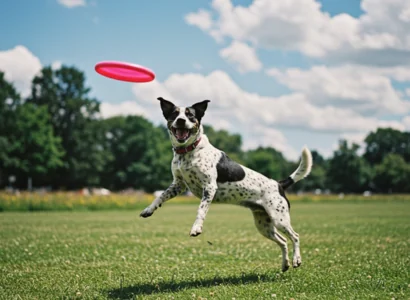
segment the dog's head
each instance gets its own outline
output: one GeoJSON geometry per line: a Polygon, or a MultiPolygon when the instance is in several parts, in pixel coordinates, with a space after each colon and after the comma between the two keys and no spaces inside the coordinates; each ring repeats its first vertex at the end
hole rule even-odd
{"type": "Polygon", "coordinates": [[[205,100],[188,107],[177,107],[171,102],[161,97],[157,98],[160,102],[162,111],[164,116],[167,121],[167,126],[171,139],[173,145],[178,147],[193,144],[200,133],[201,120],[205,113],[209,100],[205,100]]]}

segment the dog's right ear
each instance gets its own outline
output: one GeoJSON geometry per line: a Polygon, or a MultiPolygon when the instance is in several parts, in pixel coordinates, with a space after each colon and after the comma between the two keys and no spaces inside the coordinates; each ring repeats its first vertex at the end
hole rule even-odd
{"type": "Polygon", "coordinates": [[[176,107],[173,103],[161,97],[159,97],[156,99],[160,101],[162,111],[165,118],[168,119],[168,118],[172,112],[174,112],[176,107]]]}

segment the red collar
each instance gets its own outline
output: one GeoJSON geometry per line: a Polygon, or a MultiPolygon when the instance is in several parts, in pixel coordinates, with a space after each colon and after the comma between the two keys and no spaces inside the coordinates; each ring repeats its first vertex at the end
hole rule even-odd
{"type": "Polygon", "coordinates": [[[201,138],[199,138],[196,142],[186,147],[184,147],[174,148],[174,151],[178,154],[185,154],[195,149],[198,145],[201,140],[201,138]]]}

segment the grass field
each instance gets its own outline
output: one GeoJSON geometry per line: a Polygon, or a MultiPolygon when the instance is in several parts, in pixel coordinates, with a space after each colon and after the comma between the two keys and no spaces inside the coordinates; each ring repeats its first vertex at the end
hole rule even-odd
{"type": "Polygon", "coordinates": [[[0,213],[0,299],[217,299],[410,299],[410,201],[393,202],[371,201],[354,203],[341,201],[305,203],[300,201],[292,203],[291,215],[294,229],[300,234],[303,264],[299,269],[291,269],[285,273],[280,272],[281,263],[280,250],[277,245],[259,235],[254,227],[251,213],[243,208],[225,205],[212,205],[204,226],[204,233],[193,239],[188,235],[196,214],[197,205],[185,204],[167,204],[148,219],[138,218],[139,211],[21,212],[0,213]]]}

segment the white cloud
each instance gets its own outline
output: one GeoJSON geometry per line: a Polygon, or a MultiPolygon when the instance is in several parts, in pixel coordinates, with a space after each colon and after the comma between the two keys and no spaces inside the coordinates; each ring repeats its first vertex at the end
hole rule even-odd
{"type": "Polygon", "coordinates": [[[255,72],[261,70],[262,64],[258,58],[255,49],[250,47],[246,44],[238,41],[233,41],[231,45],[226,48],[222,49],[219,53],[221,57],[225,59],[230,63],[234,65],[237,70],[241,73],[251,72],[255,72]]]}
{"type": "MultiPolygon", "coordinates": [[[[389,67],[379,68],[378,67],[377,72],[381,74],[389,77],[397,81],[402,82],[410,82],[410,68],[401,66],[397,66],[395,67],[389,67]]],[[[374,67],[373,69],[373,73],[375,71],[374,67]]],[[[369,70],[371,70],[370,67],[369,70]]]]}
{"type": "Polygon", "coordinates": [[[205,31],[210,29],[212,25],[212,21],[211,14],[207,11],[201,9],[196,13],[190,13],[185,16],[185,20],[188,24],[196,26],[205,31]]]}
{"type": "Polygon", "coordinates": [[[286,138],[282,132],[273,128],[262,126],[257,125],[252,127],[252,130],[245,137],[243,144],[243,149],[248,150],[255,149],[260,146],[265,147],[272,147],[281,152],[288,159],[293,160],[297,160],[300,155],[300,151],[296,151],[288,142],[286,138]]]}
{"type": "MultiPolygon", "coordinates": [[[[343,139],[347,141],[350,146],[354,143],[355,144],[359,145],[359,148],[357,153],[360,155],[363,155],[365,151],[366,144],[364,140],[369,133],[367,132],[362,132],[364,133],[345,134],[341,135],[341,139],[343,139]]],[[[337,149],[336,147],[335,151],[337,149]]]]}
{"type": "Polygon", "coordinates": [[[292,68],[281,71],[275,68],[267,70],[267,74],[273,77],[278,81],[294,91],[301,92],[308,98],[310,102],[319,105],[331,105],[337,107],[345,107],[354,109],[366,115],[383,114],[396,114],[400,115],[407,114],[410,110],[410,102],[403,99],[400,94],[393,86],[386,69],[382,69],[347,65],[340,67],[329,67],[323,65],[319,66],[315,66],[308,70],[304,70],[296,68],[292,68]]]}
{"type": "Polygon", "coordinates": [[[254,0],[249,6],[233,5],[231,0],[214,0],[212,4],[213,12],[217,17],[214,21],[210,17],[210,12],[202,10],[188,15],[190,20],[204,19],[204,15],[208,16],[206,26],[201,26],[191,21],[190,25],[196,25],[219,41],[226,37],[235,40],[249,42],[258,47],[269,49],[276,49],[295,50],[312,57],[333,59],[339,61],[348,61],[366,64],[389,65],[397,65],[410,62],[410,0],[396,0],[392,1],[380,0],[362,0],[363,15],[357,18],[344,14],[332,16],[325,12],[321,11],[321,4],[314,0],[291,0],[283,1],[261,0],[254,0]]]}
{"type": "Polygon", "coordinates": [[[140,115],[144,116],[148,118],[150,117],[150,115],[144,108],[139,105],[134,101],[124,101],[126,102],[116,103],[117,104],[104,102],[100,104],[100,113],[103,118],[108,118],[121,115],[121,116],[136,115],[140,115]]]}
{"type": "Polygon", "coordinates": [[[62,66],[62,62],[58,60],[56,61],[55,61],[51,64],[51,68],[54,70],[57,70],[61,68],[62,66]]]}
{"type": "Polygon", "coordinates": [[[358,136],[382,126],[390,126],[402,130],[404,126],[403,122],[395,121],[383,121],[373,117],[366,117],[351,109],[333,107],[328,105],[322,107],[316,106],[309,102],[305,95],[298,93],[293,93],[278,97],[267,97],[248,92],[242,89],[223,71],[215,71],[207,75],[191,73],[185,74],[174,74],[170,76],[163,82],[154,81],[146,84],[133,84],[133,91],[139,104],[155,122],[163,123],[164,121],[156,98],[161,96],[179,105],[187,106],[205,99],[211,100],[203,122],[211,125],[218,129],[226,129],[233,133],[240,133],[243,138],[244,148],[253,148],[258,145],[272,146],[285,152],[288,158],[295,159],[300,151],[292,148],[279,128],[301,128],[307,131],[328,132],[335,134],[350,136],[358,136]]]}
{"type": "Polygon", "coordinates": [[[406,116],[403,120],[403,125],[404,123],[405,130],[410,131],[410,116],[406,116]]]}
{"type": "Polygon", "coordinates": [[[66,7],[71,8],[82,6],[84,6],[86,5],[86,1],[84,0],[57,0],[59,4],[60,4],[66,7]]]}
{"type": "Polygon", "coordinates": [[[6,80],[13,83],[17,90],[23,97],[27,97],[30,93],[31,89],[31,82],[34,76],[41,70],[42,66],[40,60],[24,46],[19,45],[12,49],[4,51],[0,51],[0,71],[4,72],[6,80]]]}
{"type": "Polygon", "coordinates": [[[381,121],[373,117],[366,117],[351,109],[334,107],[329,105],[321,107],[313,105],[303,93],[293,93],[277,97],[268,97],[244,91],[223,71],[215,71],[206,76],[194,73],[182,74],[173,74],[162,83],[156,81],[142,85],[133,85],[133,91],[139,101],[145,105],[156,106],[155,99],[160,96],[172,100],[181,105],[189,105],[207,98],[211,100],[210,106],[213,110],[213,114],[217,114],[219,118],[225,118],[236,124],[242,124],[246,127],[256,124],[262,124],[266,126],[279,126],[303,128],[309,130],[327,132],[360,132],[374,129],[381,124],[402,128],[401,123],[396,121],[381,121]]]}

